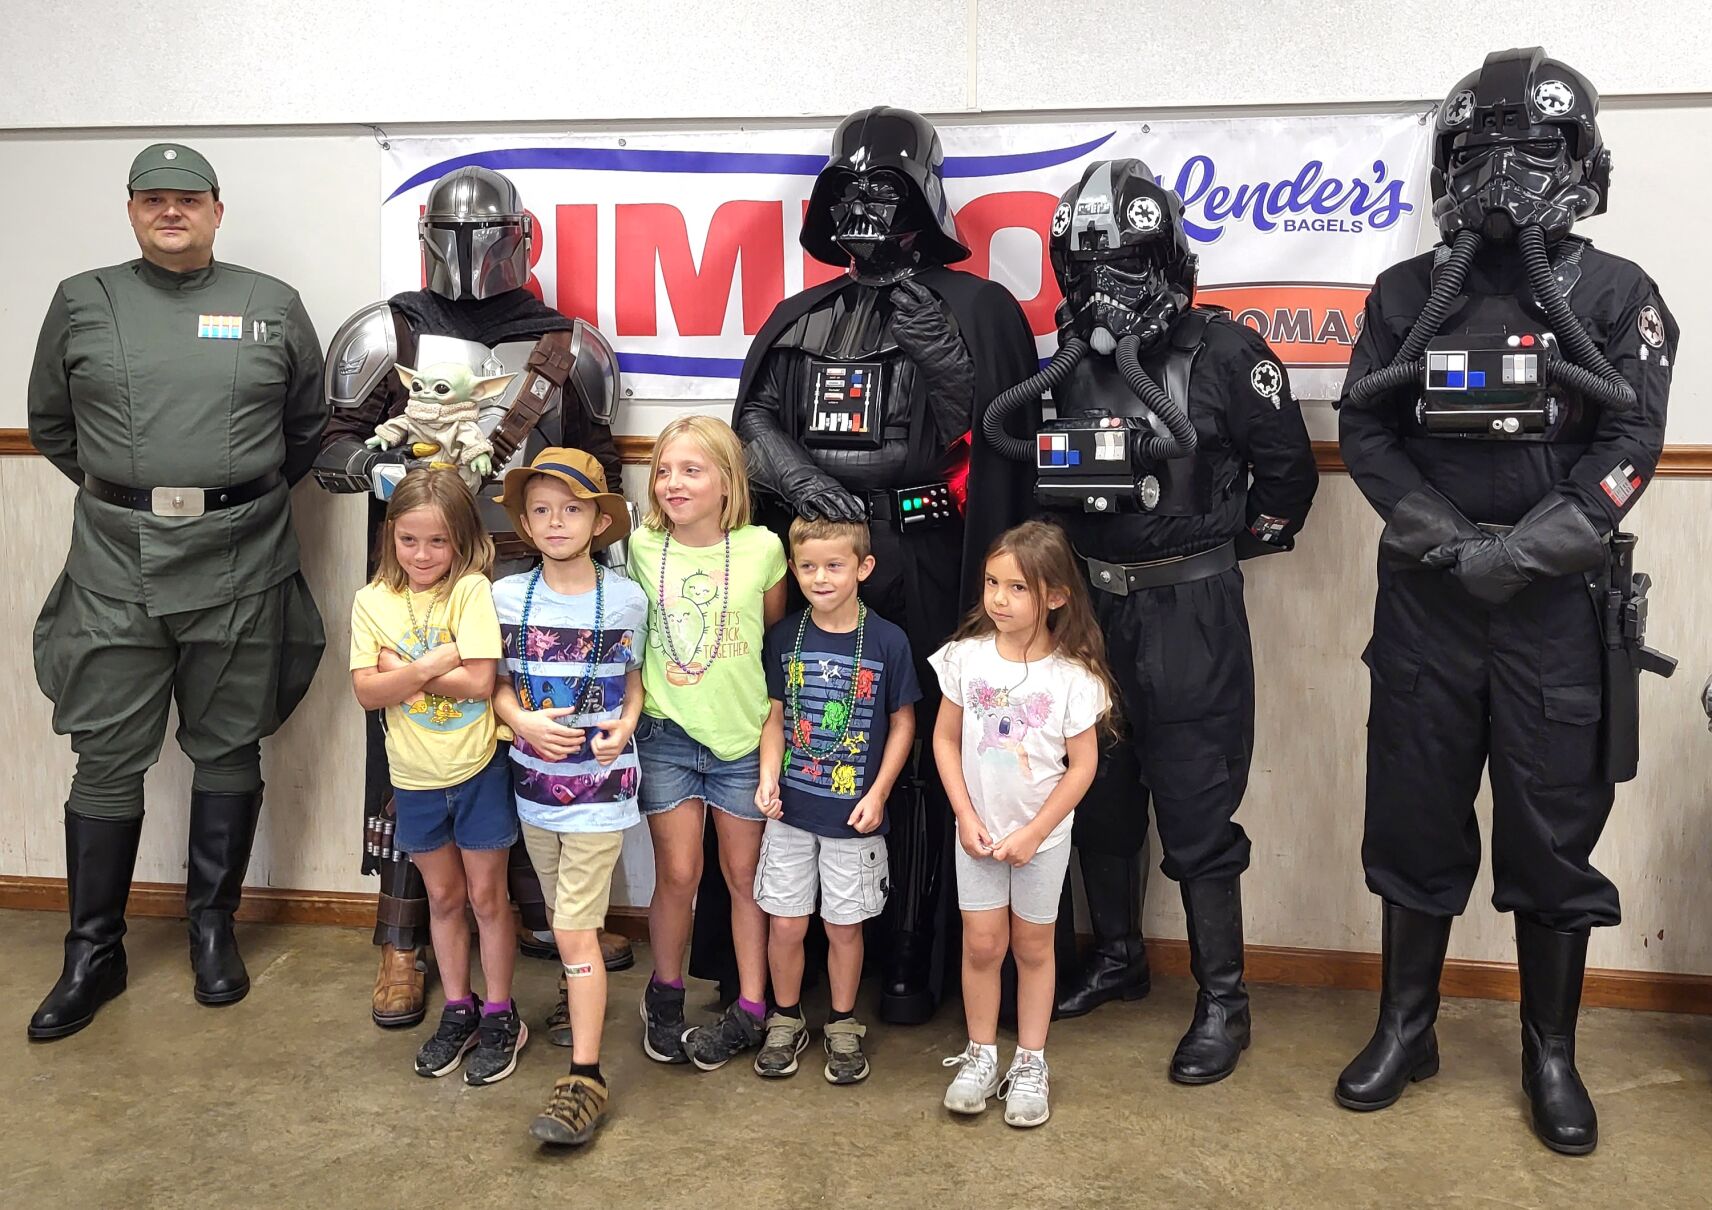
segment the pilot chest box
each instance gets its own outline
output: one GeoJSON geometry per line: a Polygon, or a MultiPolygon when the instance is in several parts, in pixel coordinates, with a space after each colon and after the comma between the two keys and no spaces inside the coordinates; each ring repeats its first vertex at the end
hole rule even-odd
{"type": "Polygon", "coordinates": [[[1546,358],[1556,350],[1551,333],[1441,335],[1430,342],[1424,355],[1425,375],[1417,419],[1429,433],[1495,439],[1537,439],[1555,423],[1560,406],[1544,382],[1546,358]]]}

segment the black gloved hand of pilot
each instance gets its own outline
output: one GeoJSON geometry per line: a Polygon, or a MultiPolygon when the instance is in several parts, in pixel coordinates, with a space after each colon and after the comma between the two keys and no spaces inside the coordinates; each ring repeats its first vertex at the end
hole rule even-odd
{"type": "Polygon", "coordinates": [[[1593,571],[1607,557],[1605,540],[1576,504],[1553,491],[1535,504],[1507,535],[1482,533],[1477,537],[1464,537],[1430,553],[1424,562],[1429,566],[1450,566],[1450,573],[1471,597],[1487,604],[1502,604],[1536,580],[1593,571]]]}

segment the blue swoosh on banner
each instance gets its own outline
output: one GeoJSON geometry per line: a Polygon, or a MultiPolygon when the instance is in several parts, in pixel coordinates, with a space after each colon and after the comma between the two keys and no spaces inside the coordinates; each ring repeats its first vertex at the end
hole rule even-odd
{"type": "MultiPolygon", "coordinates": [[[[815,177],[826,164],[824,155],[806,154],[581,147],[502,148],[455,157],[418,171],[388,195],[387,201],[462,167],[477,166],[499,171],[540,169],[705,174],[744,173],[815,177]]],[[[942,171],[946,178],[988,177],[1023,173],[1072,161],[1089,154],[1114,137],[1115,130],[1084,143],[1068,147],[1031,152],[991,155],[946,157],[942,171]]]]}

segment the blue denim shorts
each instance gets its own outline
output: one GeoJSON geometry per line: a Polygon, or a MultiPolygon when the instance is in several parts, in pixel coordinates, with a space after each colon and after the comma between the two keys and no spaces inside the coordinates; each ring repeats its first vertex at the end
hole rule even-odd
{"type": "Polygon", "coordinates": [[[509,745],[501,743],[485,768],[459,785],[432,790],[394,789],[395,830],[394,845],[400,851],[408,854],[432,852],[451,842],[464,851],[509,849],[520,836],[509,766],[509,745]]]}
{"type": "Polygon", "coordinates": [[[656,718],[644,712],[635,734],[641,773],[639,791],[640,808],[645,816],[669,811],[689,799],[699,799],[730,816],[760,822],[765,819],[753,802],[759,781],[759,755],[757,751],[731,761],[722,761],[670,719],[656,718]]]}

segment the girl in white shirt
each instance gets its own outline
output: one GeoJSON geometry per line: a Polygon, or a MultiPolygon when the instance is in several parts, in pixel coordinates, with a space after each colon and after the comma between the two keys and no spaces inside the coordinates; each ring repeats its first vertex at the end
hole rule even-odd
{"type": "Polygon", "coordinates": [[[1002,534],[986,556],[983,599],[950,642],[930,657],[944,696],[932,740],[937,766],[957,822],[956,872],[963,925],[962,989],[969,1035],[966,1051],[945,1061],[959,1070],[943,1101],[953,1113],[979,1114],[995,1091],[1006,1103],[1005,1121],[1014,1126],[1038,1126],[1049,1118],[1047,1066],[1043,1054],[1054,997],[1054,927],[1069,855],[1072,812],[1094,778],[1100,748],[1096,725],[1108,719],[1114,696],[1102,638],[1074,552],[1058,526],[1031,520],[1002,534]],[[1001,967],[1007,949],[1017,961],[1018,1049],[1002,1081],[996,1063],[1001,967]]]}

